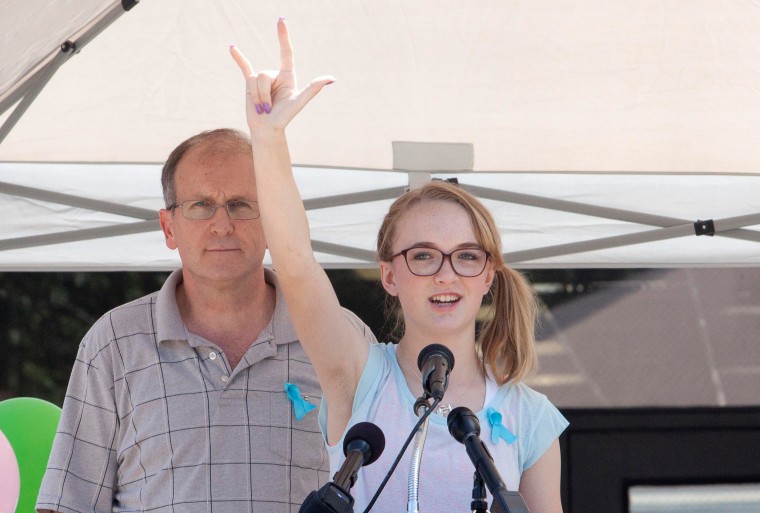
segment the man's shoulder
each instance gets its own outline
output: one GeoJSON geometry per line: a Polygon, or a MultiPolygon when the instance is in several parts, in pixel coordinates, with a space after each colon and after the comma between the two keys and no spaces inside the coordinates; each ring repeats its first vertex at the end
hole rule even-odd
{"type": "Polygon", "coordinates": [[[350,310],[343,308],[344,314],[357,331],[359,331],[370,344],[377,344],[376,338],[374,334],[370,328],[360,317],[350,310]]]}
{"type": "Polygon", "coordinates": [[[103,314],[92,326],[85,339],[94,337],[109,340],[123,336],[128,333],[143,332],[153,329],[155,324],[155,308],[158,291],[147,295],[116,307],[103,314]]]}
{"type": "Polygon", "coordinates": [[[117,320],[127,320],[132,321],[145,318],[151,316],[156,304],[157,297],[159,292],[156,291],[136,299],[118,306],[105,313],[100,320],[106,319],[117,320]]]}

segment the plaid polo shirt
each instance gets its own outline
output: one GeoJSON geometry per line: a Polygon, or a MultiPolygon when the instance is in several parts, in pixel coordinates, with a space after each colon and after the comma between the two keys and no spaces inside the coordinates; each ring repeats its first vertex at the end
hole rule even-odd
{"type": "MultiPolygon", "coordinates": [[[[235,369],[231,369],[220,347],[186,330],[176,305],[175,290],[183,275],[179,270],[172,273],[160,291],[114,309],[97,321],[82,341],[74,365],[49,463],[39,492],[37,509],[67,512],[147,511],[152,512],[282,512],[297,513],[307,494],[328,482],[328,463],[315,408],[298,422],[283,384],[295,383],[308,401],[318,406],[322,396],[315,373],[293,331],[283,297],[278,289],[274,315],[266,329],[258,336],[235,369]]],[[[369,328],[347,311],[359,329],[372,338],[369,328]]],[[[278,288],[275,274],[267,269],[266,281],[278,288]]]]}

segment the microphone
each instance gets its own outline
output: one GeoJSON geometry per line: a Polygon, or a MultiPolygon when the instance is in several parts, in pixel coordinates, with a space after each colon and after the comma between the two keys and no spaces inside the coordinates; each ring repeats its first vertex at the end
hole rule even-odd
{"type": "Polygon", "coordinates": [[[317,491],[313,491],[307,496],[298,513],[352,513],[354,501],[349,492],[356,481],[358,471],[362,466],[371,464],[379,458],[385,448],[385,438],[381,429],[371,422],[361,422],[351,427],[344,438],[343,451],[346,458],[339,470],[335,474],[332,480],[317,491]]]}
{"type": "Polygon", "coordinates": [[[519,492],[509,492],[494,464],[492,456],[480,438],[480,425],[477,416],[469,409],[465,407],[457,407],[450,412],[447,418],[447,424],[450,434],[459,442],[465,445],[467,453],[479,474],[494,498],[490,512],[495,513],[530,513],[528,508],[519,492]]]}
{"type": "Polygon", "coordinates": [[[446,346],[439,344],[431,344],[422,349],[418,357],[418,367],[422,374],[422,385],[426,394],[436,400],[441,401],[448,386],[448,376],[454,365],[454,357],[452,353],[446,346]]]}
{"type": "Polygon", "coordinates": [[[350,428],[344,439],[343,450],[346,460],[333,478],[333,483],[348,492],[355,483],[358,471],[361,467],[372,463],[378,459],[385,447],[385,438],[381,428],[370,422],[361,422],[350,428]]]}

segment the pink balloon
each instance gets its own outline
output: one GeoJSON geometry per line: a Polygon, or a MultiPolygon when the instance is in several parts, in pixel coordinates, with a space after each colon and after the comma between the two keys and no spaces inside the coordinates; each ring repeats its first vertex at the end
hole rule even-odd
{"type": "Polygon", "coordinates": [[[20,491],[20,477],[18,464],[15,453],[6,436],[0,430],[0,513],[13,513],[16,508],[20,491]]]}

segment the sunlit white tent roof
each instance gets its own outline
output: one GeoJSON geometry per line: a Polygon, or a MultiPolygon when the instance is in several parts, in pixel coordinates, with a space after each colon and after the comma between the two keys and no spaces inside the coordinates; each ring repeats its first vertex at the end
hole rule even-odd
{"type": "Polygon", "coordinates": [[[277,66],[276,18],[285,15],[291,29],[301,83],[326,72],[338,78],[290,125],[289,139],[321,262],[327,266],[359,267],[372,265],[373,237],[386,206],[408,186],[433,177],[454,178],[486,200],[498,219],[508,260],[521,267],[676,266],[740,266],[760,263],[760,5],[740,1],[628,2],[593,0],[580,6],[555,2],[285,2],[144,0],[120,16],[121,2],[95,0],[27,1],[0,4],[0,139],[0,270],[169,269],[178,266],[177,256],[165,248],[157,223],[160,164],[179,141],[199,131],[226,125],[244,129],[242,80],[227,51],[231,43],[243,49],[257,68],[277,66]],[[46,84],[45,70],[60,67],[46,84]]]}

